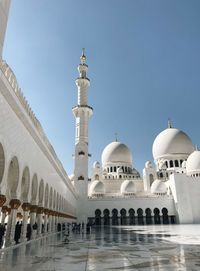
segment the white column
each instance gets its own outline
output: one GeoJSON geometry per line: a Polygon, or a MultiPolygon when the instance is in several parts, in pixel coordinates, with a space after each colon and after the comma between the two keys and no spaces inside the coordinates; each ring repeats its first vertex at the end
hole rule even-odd
{"type": "Polygon", "coordinates": [[[55,232],[55,216],[53,211],[52,220],[52,232],[55,232]]]}
{"type": "Polygon", "coordinates": [[[14,238],[15,231],[16,221],[17,210],[20,205],[20,201],[18,199],[14,199],[12,200],[11,200],[9,205],[11,206],[11,212],[9,216],[6,232],[6,236],[5,239],[7,244],[10,245],[15,243],[14,238]]]}
{"type": "MultiPolygon", "coordinates": [[[[0,195],[0,217],[2,215],[3,216],[2,208],[5,202],[6,202],[6,198],[5,195],[0,195]]],[[[5,209],[5,208],[4,207],[4,209],[5,209]]],[[[2,221],[2,218],[1,219],[2,221]]]]}
{"type": "Polygon", "coordinates": [[[44,234],[48,233],[47,232],[47,226],[48,220],[48,216],[46,213],[44,216],[44,234]]]}
{"type": "Polygon", "coordinates": [[[31,205],[30,210],[30,218],[31,234],[31,239],[35,239],[36,237],[37,230],[34,230],[33,227],[34,223],[35,225],[36,219],[36,214],[38,206],[36,205],[31,205]]]}
{"type": "Polygon", "coordinates": [[[2,212],[1,223],[0,221],[1,225],[5,226],[4,225],[5,223],[6,213],[10,211],[10,210],[7,206],[3,206],[1,212],[2,212]]]}
{"type": "Polygon", "coordinates": [[[50,211],[48,222],[48,233],[51,233],[52,231],[52,216],[50,211]]]}
{"type": "Polygon", "coordinates": [[[55,210],[54,215],[54,232],[57,232],[57,212],[55,210]]]}
{"type": "Polygon", "coordinates": [[[119,216],[118,219],[118,224],[120,227],[121,223],[121,216],[119,216]]]}
{"type": "Polygon", "coordinates": [[[20,241],[23,242],[27,241],[26,235],[27,233],[27,229],[28,217],[30,208],[30,204],[28,203],[24,203],[22,204],[23,214],[22,229],[21,234],[20,241]]]}
{"type": "Polygon", "coordinates": [[[37,237],[40,237],[42,233],[42,220],[43,208],[42,207],[38,207],[36,219],[37,220],[36,224],[37,222],[37,237]]]}

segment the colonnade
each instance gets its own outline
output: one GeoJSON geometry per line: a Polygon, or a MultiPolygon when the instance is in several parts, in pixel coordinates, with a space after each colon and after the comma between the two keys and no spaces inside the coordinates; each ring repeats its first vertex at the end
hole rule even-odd
{"type": "Polygon", "coordinates": [[[93,224],[97,226],[112,225],[141,225],[162,224],[175,224],[176,220],[175,215],[168,215],[168,209],[164,207],[160,211],[159,208],[154,208],[152,211],[149,207],[144,210],[141,208],[137,208],[139,209],[135,210],[131,208],[127,210],[123,208],[119,210],[115,209],[111,210],[105,208],[102,212],[100,209],[96,209],[95,212],[95,217],[93,217],[89,218],[90,222],[90,224],[93,224]]]}
{"type": "Polygon", "coordinates": [[[0,235],[1,247],[3,244],[8,245],[13,245],[17,242],[25,242],[28,240],[34,239],[46,234],[53,233],[57,231],[60,231],[65,228],[67,224],[75,220],[75,217],[68,214],[43,207],[37,205],[33,205],[27,202],[21,203],[19,199],[11,199],[7,205],[6,195],[0,195],[0,235]]]}

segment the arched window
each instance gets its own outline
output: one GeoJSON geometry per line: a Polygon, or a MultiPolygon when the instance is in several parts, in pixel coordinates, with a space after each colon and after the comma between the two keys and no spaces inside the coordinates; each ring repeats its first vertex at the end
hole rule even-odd
{"type": "Polygon", "coordinates": [[[179,167],[179,165],[178,160],[175,160],[175,167],[179,167]]]}
{"type": "Polygon", "coordinates": [[[160,210],[157,208],[155,208],[154,211],[154,223],[156,224],[160,224],[160,210]]]}
{"type": "Polygon", "coordinates": [[[180,166],[182,166],[183,160],[180,160],[180,166]]]}
{"type": "Polygon", "coordinates": [[[138,224],[140,225],[144,225],[143,215],[143,211],[140,207],[137,211],[138,219],[138,224]]]}
{"type": "Polygon", "coordinates": [[[121,215],[121,225],[126,225],[127,221],[126,216],[126,210],[125,209],[121,209],[120,213],[121,215]]]}
{"type": "Polygon", "coordinates": [[[134,225],[135,223],[135,211],[132,207],[130,210],[129,208],[129,223],[130,225],[134,225]]]}
{"type": "Polygon", "coordinates": [[[173,166],[173,162],[174,161],[170,160],[170,168],[174,167],[173,166]]]}
{"type": "Polygon", "coordinates": [[[127,167],[125,167],[125,171],[127,174],[127,167]]]}
{"type": "Polygon", "coordinates": [[[123,176],[119,175],[119,179],[120,178],[123,176]]]}
{"type": "Polygon", "coordinates": [[[96,209],[95,212],[95,225],[96,225],[100,226],[101,224],[101,211],[98,209],[96,209]]]}
{"type": "Polygon", "coordinates": [[[151,186],[154,180],[153,174],[150,174],[149,176],[150,186],[151,186]]]}
{"type": "Polygon", "coordinates": [[[165,161],[165,164],[168,169],[168,161],[165,161]]]}
{"type": "Polygon", "coordinates": [[[163,208],[162,211],[163,220],[163,224],[169,224],[169,221],[168,212],[167,208],[163,208]]]}
{"type": "Polygon", "coordinates": [[[114,172],[116,172],[116,165],[114,168],[114,172]]]}
{"type": "Polygon", "coordinates": [[[95,176],[95,180],[99,180],[99,175],[97,173],[95,176]]]}
{"type": "Polygon", "coordinates": [[[110,172],[112,172],[113,168],[111,166],[110,168],[110,172]]]}
{"type": "Polygon", "coordinates": [[[148,208],[145,210],[146,216],[146,224],[152,224],[152,219],[151,210],[152,209],[148,208]]]}
{"type": "Polygon", "coordinates": [[[109,166],[107,169],[108,174],[110,171],[109,170],[109,166]]]}
{"type": "Polygon", "coordinates": [[[122,165],[122,171],[124,174],[124,167],[122,165]]]}
{"type": "Polygon", "coordinates": [[[112,225],[118,225],[118,210],[117,209],[113,209],[112,212],[112,225]]]}
{"type": "Polygon", "coordinates": [[[79,176],[78,179],[79,180],[84,180],[84,177],[83,176],[79,176]]]}
{"type": "Polygon", "coordinates": [[[163,178],[163,173],[161,171],[160,176],[160,178],[163,178]]]}
{"type": "Polygon", "coordinates": [[[103,217],[104,215],[103,219],[104,217],[104,225],[109,225],[110,224],[110,220],[109,217],[110,213],[108,209],[105,209],[103,212],[103,217]]]}

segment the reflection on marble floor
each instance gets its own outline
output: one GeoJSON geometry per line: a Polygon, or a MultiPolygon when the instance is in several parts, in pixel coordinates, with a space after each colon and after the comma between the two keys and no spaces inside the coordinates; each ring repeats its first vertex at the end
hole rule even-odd
{"type": "Polygon", "coordinates": [[[56,235],[20,246],[15,248],[0,252],[0,271],[23,271],[27,270],[32,271],[103,271],[122,270],[126,271],[130,270],[149,271],[169,271],[173,270],[180,271],[195,271],[200,270],[200,225],[176,225],[162,226],[158,226],[135,226],[113,227],[104,229],[104,231],[98,230],[93,230],[92,234],[83,236],[79,234],[71,236],[69,245],[64,243],[64,235],[60,233],[56,235]]]}

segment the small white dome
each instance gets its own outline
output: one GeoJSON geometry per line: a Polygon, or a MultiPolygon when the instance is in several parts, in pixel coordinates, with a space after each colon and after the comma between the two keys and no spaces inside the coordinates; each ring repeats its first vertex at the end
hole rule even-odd
{"type": "Polygon", "coordinates": [[[100,163],[97,161],[96,160],[93,164],[93,168],[100,168],[100,163]]]}
{"type": "Polygon", "coordinates": [[[152,149],[154,159],[157,159],[165,156],[171,154],[189,155],[194,149],[192,142],[188,135],[187,135],[182,131],[175,128],[168,128],[163,131],[155,138],[152,149]]]}
{"type": "Polygon", "coordinates": [[[147,161],[145,164],[145,168],[153,168],[152,162],[151,161],[147,161]]]}
{"type": "Polygon", "coordinates": [[[128,194],[132,194],[135,193],[135,186],[133,181],[129,180],[126,180],[121,184],[120,191],[122,195],[128,194]]]}
{"type": "Polygon", "coordinates": [[[152,183],[151,188],[151,193],[154,194],[166,194],[167,192],[167,187],[164,182],[158,179],[157,179],[152,183]]]}
{"type": "Polygon", "coordinates": [[[104,166],[108,163],[123,163],[127,164],[132,165],[132,155],[129,149],[125,144],[115,141],[105,147],[102,154],[102,165],[104,166]]]}
{"type": "Polygon", "coordinates": [[[104,185],[102,181],[96,180],[92,182],[89,188],[89,195],[91,196],[97,194],[104,194],[105,192],[104,185]]]}
{"type": "Polygon", "coordinates": [[[188,175],[191,175],[196,173],[200,173],[200,152],[199,150],[195,150],[188,158],[186,164],[186,171],[188,175]]]}

